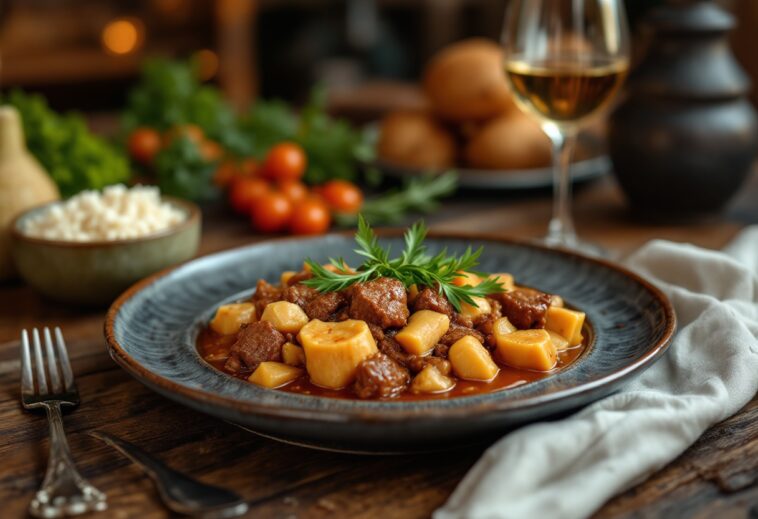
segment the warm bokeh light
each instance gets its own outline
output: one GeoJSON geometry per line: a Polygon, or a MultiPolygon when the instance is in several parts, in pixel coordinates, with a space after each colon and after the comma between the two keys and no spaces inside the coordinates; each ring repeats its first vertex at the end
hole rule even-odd
{"type": "Polygon", "coordinates": [[[144,37],[144,26],[141,21],[133,18],[114,19],[104,27],[102,33],[102,42],[105,49],[113,54],[122,55],[131,53],[138,49],[142,44],[144,37]]]}
{"type": "Polygon", "coordinates": [[[193,58],[197,64],[197,71],[199,79],[206,81],[212,79],[218,71],[219,65],[218,55],[214,52],[208,49],[198,50],[194,55],[193,58]]]}

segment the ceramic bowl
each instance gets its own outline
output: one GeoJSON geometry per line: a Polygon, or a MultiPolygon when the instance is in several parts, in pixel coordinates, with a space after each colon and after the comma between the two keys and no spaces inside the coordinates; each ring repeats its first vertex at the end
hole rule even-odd
{"type": "Polygon", "coordinates": [[[199,208],[193,203],[164,196],[163,200],[177,207],[188,216],[182,223],[166,231],[141,238],[109,241],[85,242],[73,242],[31,237],[24,234],[23,227],[28,218],[48,208],[53,204],[48,204],[34,208],[19,215],[11,224],[12,254],[17,270],[22,278],[37,291],[50,298],[63,302],[87,305],[107,305],[133,283],[160,270],[192,258],[197,252],[200,237],[201,217],[199,208]]]}
{"type": "MultiPolygon", "coordinates": [[[[565,414],[610,393],[649,366],[665,352],[675,330],[675,316],[670,303],[662,293],[644,279],[614,264],[573,253],[499,238],[439,235],[427,239],[430,254],[445,248],[460,253],[468,247],[484,246],[480,270],[513,273],[518,283],[562,295],[568,304],[585,312],[594,333],[592,342],[574,363],[548,378],[491,393],[434,400],[404,401],[369,401],[330,398],[265,389],[232,377],[210,366],[198,354],[195,344],[199,330],[205,327],[219,305],[249,296],[259,277],[276,283],[282,270],[300,270],[304,256],[319,261],[342,255],[350,264],[360,264],[352,236],[332,235],[318,238],[277,240],[203,257],[138,283],[117,299],[108,312],[105,329],[108,348],[114,360],[142,383],[165,396],[203,412],[238,423],[262,435],[302,445],[353,452],[396,452],[451,448],[492,438],[525,423],[565,414]]],[[[387,236],[380,240],[394,251],[403,249],[401,236],[387,236]]]]}

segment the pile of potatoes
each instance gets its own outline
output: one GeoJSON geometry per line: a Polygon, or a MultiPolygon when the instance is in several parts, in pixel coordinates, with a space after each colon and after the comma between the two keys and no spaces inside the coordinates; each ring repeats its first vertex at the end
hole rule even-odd
{"type": "Polygon", "coordinates": [[[377,150],[381,160],[395,165],[417,169],[440,170],[460,166],[482,169],[502,170],[539,168],[549,165],[551,151],[549,141],[535,121],[516,107],[504,75],[502,50],[497,44],[487,39],[476,38],[461,41],[444,49],[432,58],[424,71],[422,86],[429,105],[428,110],[391,112],[382,120],[377,150]]]}

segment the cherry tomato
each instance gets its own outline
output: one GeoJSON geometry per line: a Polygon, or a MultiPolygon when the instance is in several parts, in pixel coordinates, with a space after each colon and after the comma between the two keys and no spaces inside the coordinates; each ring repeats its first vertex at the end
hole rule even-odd
{"type": "Polygon", "coordinates": [[[348,181],[340,180],[333,180],[324,184],[319,190],[319,194],[333,211],[353,214],[359,211],[363,202],[363,193],[356,185],[348,181]]]}
{"type": "Polygon", "coordinates": [[[293,205],[284,194],[273,191],[258,198],[253,201],[250,213],[252,223],[255,228],[263,232],[269,233],[281,231],[287,227],[293,213],[293,205]]]}
{"type": "Polygon", "coordinates": [[[220,160],[224,154],[224,150],[222,146],[215,141],[207,140],[203,140],[199,146],[200,153],[203,158],[207,161],[212,162],[220,160]]]}
{"type": "Polygon", "coordinates": [[[308,188],[302,182],[295,180],[286,180],[281,182],[277,183],[278,190],[288,198],[291,202],[296,203],[304,199],[308,196],[308,188]]]}
{"type": "Polygon", "coordinates": [[[201,146],[205,140],[205,136],[203,130],[199,126],[191,124],[185,125],[177,125],[168,130],[163,136],[164,146],[169,146],[177,137],[185,137],[194,142],[197,146],[201,146]]]}
{"type": "Polygon", "coordinates": [[[283,142],[270,149],[266,157],[262,166],[263,175],[268,178],[281,181],[288,180],[299,180],[303,175],[305,171],[307,163],[307,158],[303,149],[297,144],[290,142],[283,142]]]}
{"type": "Polygon", "coordinates": [[[227,160],[218,165],[214,173],[213,182],[216,186],[224,188],[230,186],[235,179],[242,176],[239,166],[235,161],[227,160]]]}
{"type": "Polygon", "coordinates": [[[259,163],[255,159],[251,158],[243,159],[239,166],[241,174],[244,176],[254,176],[258,174],[260,167],[259,163]]]}
{"type": "Polygon", "coordinates": [[[154,157],[160,150],[162,146],[162,141],[159,132],[151,128],[145,127],[141,127],[132,132],[128,140],[128,148],[131,156],[136,161],[146,165],[152,163],[154,157]]]}
{"type": "Polygon", "coordinates": [[[235,211],[241,214],[250,214],[253,203],[257,198],[267,195],[271,190],[269,183],[262,179],[258,178],[238,177],[231,183],[228,195],[230,204],[235,211]]]}
{"type": "Polygon", "coordinates": [[[315,197],[311,197],[302,201],[295,206],[290,223],[289,228],[292,233],[300,235],[317,234],[323,234],[328,230],[331,223],[331,216],[327,205],[321,200],[315,197]]]}

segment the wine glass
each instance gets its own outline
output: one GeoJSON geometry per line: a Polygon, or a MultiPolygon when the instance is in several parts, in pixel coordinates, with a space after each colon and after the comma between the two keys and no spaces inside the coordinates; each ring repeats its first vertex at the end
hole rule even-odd
{"type": "Polygon", "coordinates": [[[553,215],[544,242],[552,246],[561,246],[597,254],[602,252],[601,248],[578,241],[571,214],[571,186],[569,167],[578,129],[590,118],[601,112],[609,103],[623,82],[629,67],[629,34],[622,0],[511,0],[503,34],[505,71],[517,104],[523,111],[535,117],[552,142],[554,190],[553,215]]]}

